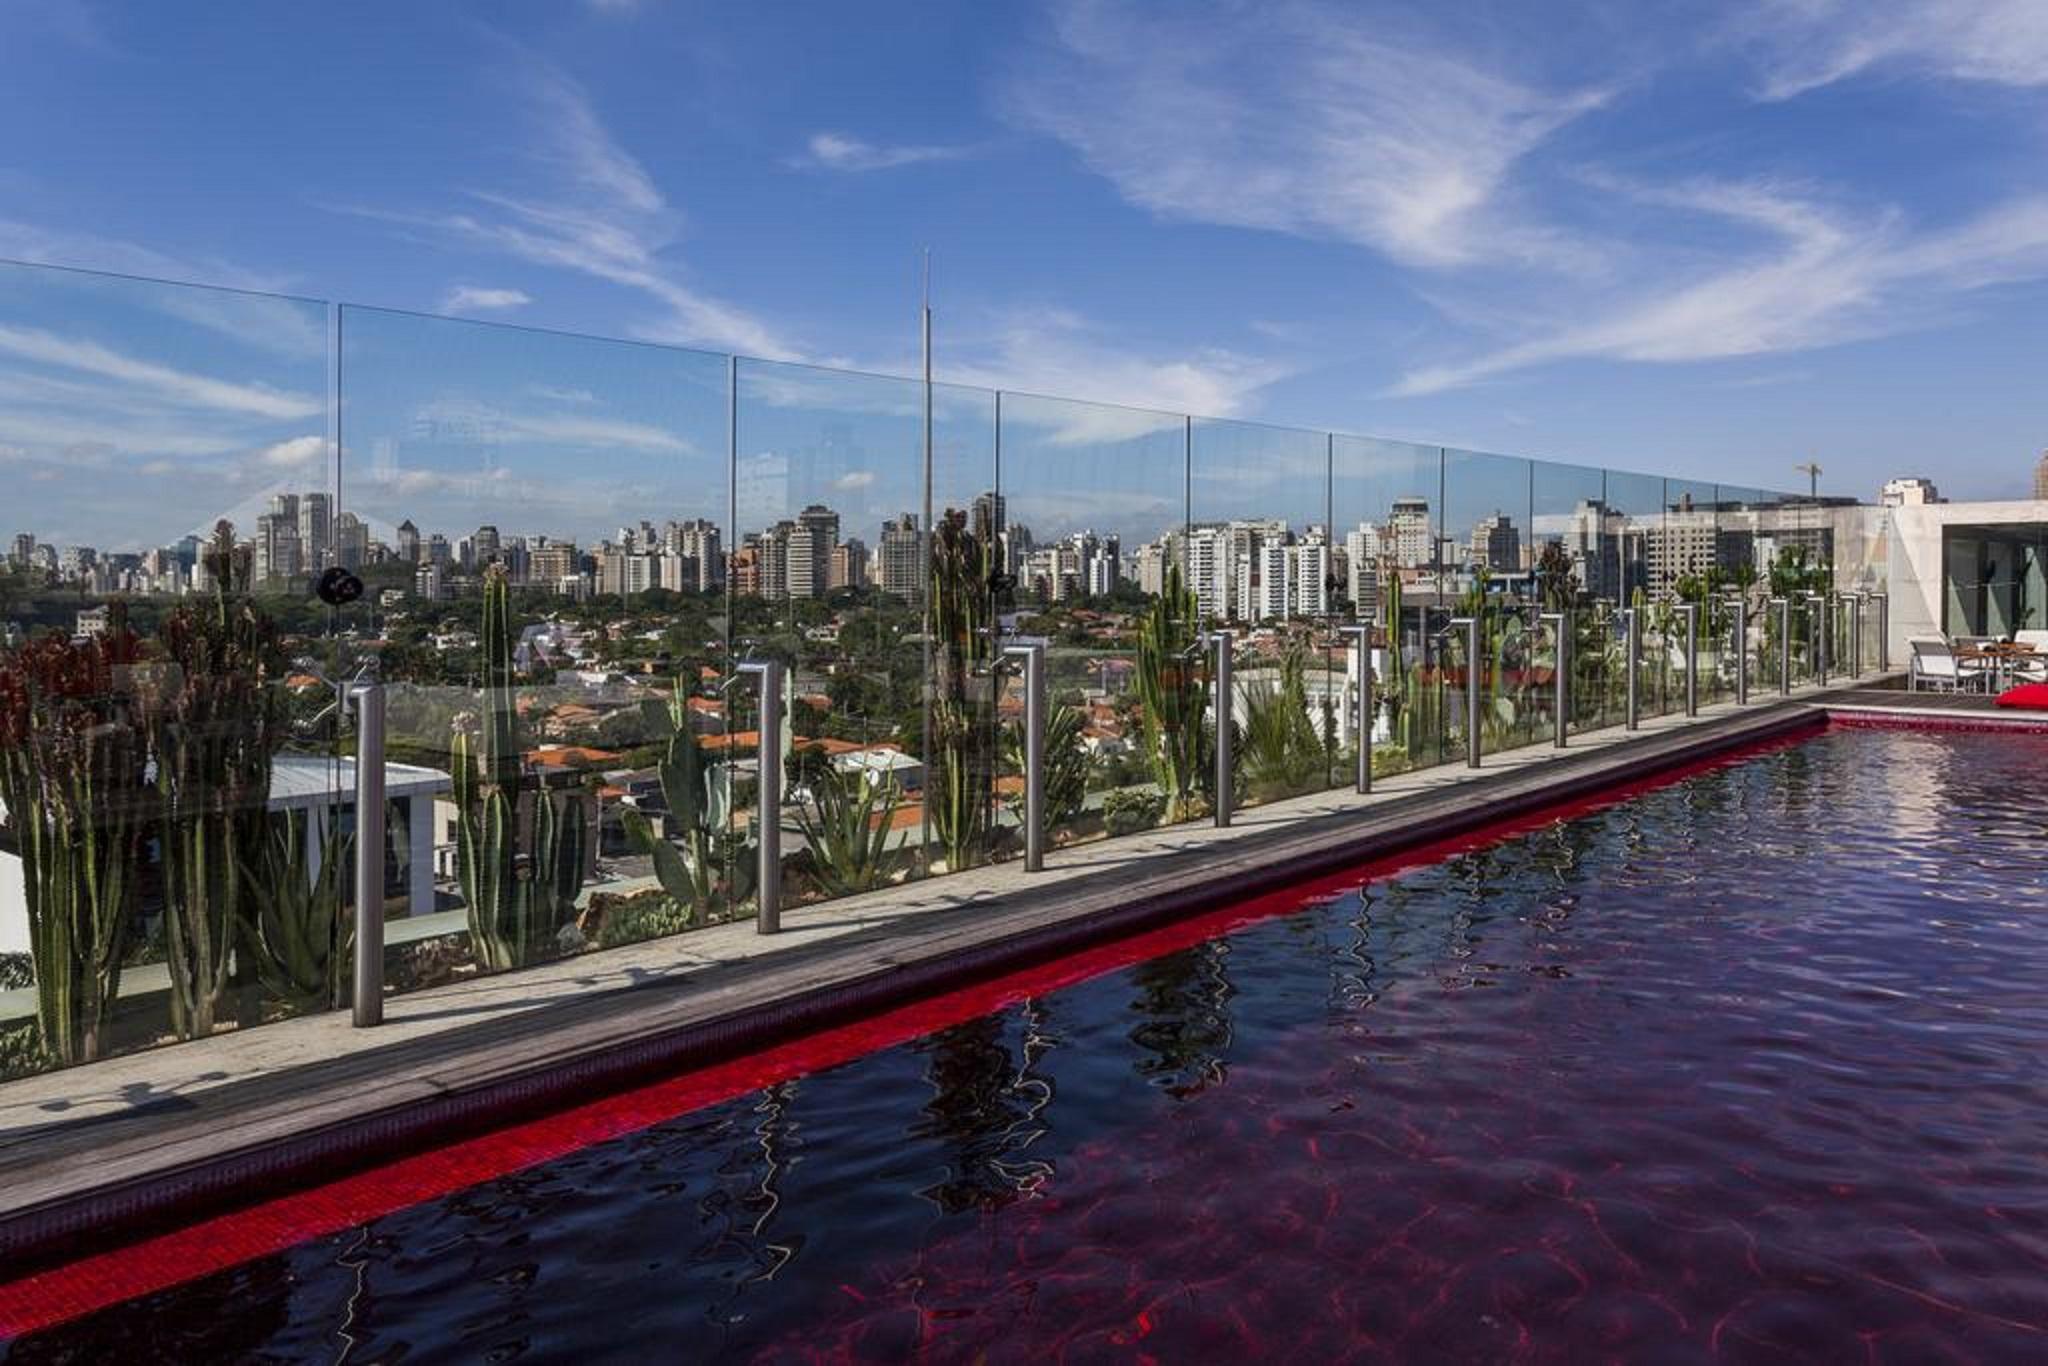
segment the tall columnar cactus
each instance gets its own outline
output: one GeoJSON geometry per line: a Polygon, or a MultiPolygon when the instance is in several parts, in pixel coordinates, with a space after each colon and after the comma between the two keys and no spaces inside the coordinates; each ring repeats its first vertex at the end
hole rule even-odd
{"type": "Polygon", "coordinates": [[[245,921],[250,890],[243,868],[265,839],[273,759],[285,736],[285,717],[279,688],[284,664],[275,625],[248,600],[248,557],[222,522],[208,557],[217,589],[211,603],[174,608],[162,620],[159,635],[168,668],[149,709],[164,886],[166,951],[174,1032],[186,1039],[212,1034],[230,985],[236,940],[245,921]]]}
{"type": "Polygon", "coordinates": [[[119,619],[106,636],[79,643],[52,636],[0,655],[0,798],[20,855],[37,996],[37,1019],[43,1050],[60,1065],[93,1060],[106,1049],[106,1025],[118,991],[122,958],[136,913],[136,878],[153,803],[148,783],[145,735],[131,686],[137,642],[119,619]]]}
{"type": "Polygon", "coordinates": [[[983,851],[989,830],[995,765],[990,669],[992,655],[990,567],[986,549],[967,526],[965,516],[954,510],[939,521],[932,534],[930,567],[933,634],[930,773],[926,785],[927,816],[944,851],[947,871],[957,871],[975,863],[983,851]]]}
{"type": "Polygon", "coordinates": [[[657,877],[666,895],[696,923],[712,918],[718,908],[721,883],[729,887],[732,901],[745,897],[752,889],[753,864],[744,854],[750,843],[734,839],[731,828],[732,786],[730,765],[709,760],[688,722],[686,687],[679,678],[667,708],[668,737],[658,770],[672,833],[681,835],[682,847],[656,835],[644,814],[630,809],[622,817],[628,838],[652,858],[657,877]]]}
{"type": "MultiPolygon", "coordinates": [[[[1207,676],[1193,657],[1198,632],[1198,607],[1195,593],[1186,587],[1179,564],[1168,563],[1161,594],[1153,600],[1139,626],[1136,683],[1141,703],[1146,757],[1168,802],[1167,821],[1179,821],[1189,817],[1191,800],[1202,779],[1203,759],[1208,750],[1202,723],[1210,699],[1207,676]]],[[[1227,699],[1218,707],[1227,724],[1227,699]]]]}
{"type": "Polygon", "coordinates": [[[518,736],[508,580],[502,566],[493,564],[484,575],[481,650],[485,674],[476,746],[459,730],[452,741],[459,875],[465,897],[473,951],[482,965],[494,971],[523,966],[548,954],[573,916],[587,851],[588,818],[583,799],[577,794],[553,794],[526,779],[518,736]]]}
{"type": "Polygon", "coordinates": [[[344,986],[352,938],[342,916],[342,876],[353,842],[335,829],[315,831],[311,812],[289,811],[274,814],[253,856],[245,861],[243,872],[251,890],[242,930],[255,959],[255,969],[269,995],[296,1010],[313,1011],[338,1007],[346,999],[344,986]],[[314,864],[313,837],[318,834],[318,865],[314,864]]]}

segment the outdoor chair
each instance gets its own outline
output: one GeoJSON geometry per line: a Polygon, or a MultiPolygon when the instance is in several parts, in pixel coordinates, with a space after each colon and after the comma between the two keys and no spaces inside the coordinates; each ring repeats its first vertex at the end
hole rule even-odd
{"type": "Polygon", "coordinates": [[[1988,671],[1979,666],[1959,661],[1947,640],[1937,637],[1912,638],[1908,643],[1912,654],[1909,671],[1909,691],[1923,690],[1951,692],[1980,687],[1988,671]]]}
{"type": "Polygon", "coordinates": [[[2048,682],[2048,630],[2032,629],[2014,631],[2014,644],[2030,647],[2038,653],[2032,658],[2023,657],[2015,662],[2012,671],[2015,683],[2039,683],[2048,682]]]}

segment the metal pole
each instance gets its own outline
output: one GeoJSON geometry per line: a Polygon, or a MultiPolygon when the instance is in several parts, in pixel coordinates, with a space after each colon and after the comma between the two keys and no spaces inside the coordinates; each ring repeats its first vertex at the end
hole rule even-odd
{"type": "Polygon", "coordinates": [[[1864,595],[1860,592],[1844,593],[1844,599],[1849,605],[1849,618],[1851,650],[1848,671],[1849,677],[1853,678],[1863,673],[1863,611],[1864,595]]]}
{"type": "Polygon", "coordinates": [[[1045,695],[1043,668],[1044,650],[1042,644],[1006,647],[1004,656],[1020,661],[1025,693],[1024,722],[1025,800],[1025,871],[1032,872],[1042,871],[1045,845],[1044,816],[1045,757],[1044,753],[1045,695]]]}
{"type": "Polygon", "coordinates": [[[1625,626],[1625,644],[1626,698],[1625,729],[1632,731],[1639,729],[1640,622],[1641,609],[1630,607],[1621,612],[1625,626]]]}
{"type": "Polygon", "coordinates": [[[768,934],[779,933],[782,871],[781,842],[783,687],[783,664],[773,659],[742,662],[737,671],[757,676],[760,711],[757,756],[757,933],[768,934]]]}
{"type": "Polygon", "coordinates": [[[1825,594],[1813,593],[1808,596],[1808,613],[1811,625],[1810,642],[1815,680],[1821,686],[1826,687],[1829,663],[1828,652],[1828,600],[1825,594]]]}
{"type": "Polygon", "coordinates": [[[1770,598],[1767,603],[1777,609],[1779,620],[1779,633],[1780,666],[1779,690],[1781,695],[1788,695],[1791,687],[1790,665],[1791,661],[1791,600],[1787,598],[1770,598]]]}
{"type": "Polygon", "coordinates": [[[1214,825],[1219,828],[1229,827],[1233,812],[1233,788],[1234,766],[1232,733],[1234,702],[1232,678],[1233,640],[1230,631],[1216,631],[1210,636],[1216,652],[1212,691],[1216,717],[1214,825]]]}
{"type": "Polygon", "coordinates": [[[1465,705],[1466,761],[1469,768],[1481,767],[1481,748],[1479,734],[1480,707],[1479,618],[1475,617],[1454,617],[1448,625],[1453,631],[1462,628],[1465,638],[1466,665],[1465,670],[1465,705]]]}
{"type": "Polygon", "coordinates": [[[1570,637],[1568,629],[1569,616],[1566,612],[1542,614],[1540,621],[1549,625],[1553,633],[1554,675],[1553,680],[1554,748],[1567,748],[1569,729],[1570,687],[1570,637]]]}
{"type": "Polygon", "coordinates": [[[1340,634],[1353,638],[1353,647],[1358,681],[1353,710],[1357,749],[1354,783],[1355,791],[1361,795],[1371,792],[1371,752],[1374,715],[1374,682],[1371,649],[1371,627],[1366,625],[1340,627],[1340,634]]]}
{"type": "Polygon", "coordinates": [[[1871,593],[1871,597],[1876,606],[1876,656],[1877,666],[1880,671],[1889,671],[1889,590],[1871,593]]]}
{"type": "Polygon", "coordinates": [[[1746,597],[1737,597],[1731,600],[1731,609],[1733,613],[1732,642],[1736,665],[1735,681],[1736,701],[1740,706],[1748,704],[1749,686],[1747,655],[1747,642],[1746,597]]]}
{"type": "Polygon", "coordinates": [[[385,694],[381,683],[370,681],[358,684],[352,691],[357,723],[355,786],[355,893],[356,899],[352,1022],[355,1027],[370,1027],[382,1023],[384,974],[385,808],[385,694]]]}
{"type": "Polygon", "coordinates": [[[1678,609],[1684,621],[1685,658],[1685,713],[1689,718],[1698,715],[1698,626],[1699,608],[1697,603],[1680,604],[1678,609]]]}

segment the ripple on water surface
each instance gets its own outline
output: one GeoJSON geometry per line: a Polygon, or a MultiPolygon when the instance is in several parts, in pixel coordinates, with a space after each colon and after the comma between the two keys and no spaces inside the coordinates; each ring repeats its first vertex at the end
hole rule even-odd
{"type": "Polygon", "coordinates": [[[139,1349],[197,1357],[549,1357],[619,1343],[702,1356],[1037,1359],[1050,1356],[1579,1359],[1614,1351],[1663,1359],[2048,1359],[2048,1105],[2042,1060],[2048,1056],[2048,740],[1839,730],[1270,920],[21,1341],[12,1360],[99,1359],[139,1349]]]}

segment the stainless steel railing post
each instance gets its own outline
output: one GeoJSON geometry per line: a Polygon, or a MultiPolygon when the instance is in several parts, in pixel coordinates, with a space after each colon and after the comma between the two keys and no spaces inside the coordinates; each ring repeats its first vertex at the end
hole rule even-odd
{"type": "Polygon", "coordinates": [[[781,861],[782,748],[784,667],[778,659],[744,661],[738,667],[739,674],[757,678],[760,713],[758,731],[756,932],[769,935],[780,931],[781,861]]]}
{"type": "Polygon", "coordinates": [[[1862,592],[1853,591],[1844,594],[1843,599],[1848,605],[1848,617],[1850,632],[1850,656],[1846,673],[1852,679],[1863,673],[1863,608],[1865,597],[1862,592]]]}
{"type": "Polygon", "coordinates": [[[1452,630],[1462,629],[1465,636],[1465,664],[1466,763],[1469,768],[1481,767],[1482,751],[1480,735],[1480,618],[1474,617],[1453,618],[1449,625],[1452,630]]]}
{"type": "Polygon", "coordinates": [[[1779,691],[1781,695],[1789,695],[1791,688],[1791,601],[1789,597],[1768,599],[1769,605],[1777,609],[1780,662],[1779,691]]]}
{"type": "Polygon", "coordinates": [[[1024,686],[1025,840],[1024,866],[1027,872],[1042,871],[1045,851],[1045,689],[1043,644],[1005,647],[1003,655],[1019,662],[1024,686]]]}
{"type": "Polygon", "coordinates": [[[1690,718],[1698,715],[1698,632],[1699,606],[1693,602],[1679,605],[1678,610],[1684,622],[1685,666],[1684,684],[1685,714],[1690,718]]]}
{"type": "Polygon", "coordinates": [[[1632,607],[1621,610],[1625,631],[1624,666],[1626,674],[1626,696],[1625,729],[1631,731],[1639,729],[1640,720],[1639,709],[1640,642],[1642,609],[1632,607]]]}
{"type": "Polygon", "coordinates": [[[1234,803],[1234,757],[1233,752],[1234,694],[1232,675],[1234,643],[1230,631],[1211,632],[1210,641],[1215,651],[1212,693],[1216,717],[1215,765],[1214,772],[1215,794],[1213,810],[1214,825],[1219,829],[1231,825],[1234,803]]]}
{"type": "Polygon", "coordinates": [[[1870,597],[1875,607],[1876,647],[1876,661],[1879,672],[1889,672],[1889,591],[1871,592],[1870,597]]]}
{"type": "Polygon", "coordinates": [[[1538,620],[1551,628],[1553,635],[1553,671],[1554,747],[1561,749],[1568,745],[1571,696],[1570,685],[1570,647],[1569,614],[1564,612],[1542,614],[1538,620]]]}
{"type": "MultiPolygon", "coordinates": [[[[374,680],[356,684],[350,692],[357,726],[354,809],[355,867],[355,916],[353,964],[352,1025],[367,1028],[382,1023],[384,984],[384,894],[386,885],[385,788],[386,711],[384,687],[374,680]]],[[[425,856],[424,851],[415,851],[415,857],[425,856]]]]}
{"type": "Polygon", "coordinates": [[[1371,792],[1372,768],[1371,750],[1374,715],[1374,680],[1371,650],[1371,626],[1353,625],[1340,628],[1340,634],[1351,638],[1358,682],[1353,700],[1353,721],[1356,732],[1357,753],[1355,760],[1354,791],[1366,795],[1371,792]]]}
{"type": "Polygon", "coordinates": [[[1812,651],[1812,679],[1825,688],[1827,680],[1829,633],[1826,626],[1829,615],[1829,597],[1818,593],[1806,595],[1806,620],[1810,625],[1806,647],[1812,651]]]}
{"type": "Polygon", "coordinates": [[[1747,705],[1749,696],[1748,675],[1746,597],[1737,597],[1730,600],[1730,609],[1732,613],[1732,645],[1735,658],[1735,699],[1738,705],[1747,705]]]}

